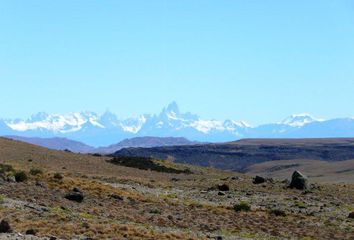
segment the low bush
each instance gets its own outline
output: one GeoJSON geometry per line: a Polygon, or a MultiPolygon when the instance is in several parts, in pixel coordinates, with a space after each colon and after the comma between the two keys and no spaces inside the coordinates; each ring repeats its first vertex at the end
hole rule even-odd
{"type": "Polygon", "coordinates": [[[43,171],[41,169],[33,168],[29,170],[31,171],[29,173],[34,176],[38,175],[42,175],[43,173],[43,171]]]}
{"type": "Polygon", "coordinates": [[[148,212],[151,214],[161,214],[161,210],[160,210],[156,208],[154,209],[152,209],[148,212]]]}
{"type": "Polygon", "coordinates": [[[58,180],[62,180],[63,178],[62,174],[58,173],[55,173],[53,176],[54,179],[58,180]]]}
{"type": "Polygon", "coordinates": [[[28,176],[27,176],[26,172],[22,171],[19,171],[14,174],[14,175],[16,182],[23,182],[28,180],[28,176]]]}
{"type": "Polygon", "coordinates": [[[15,171],[13,167],[11,165],[7,164],[0,164],[0,173],[14,172],[15,171]]]}
{"type": "Polygon", "coordinates": [[[234,209],[236,212],[245,211],[249,211],[251,210],[251,206],[247,203],[246,202],[242,202],[238,204],[236,204],[234,205],[234,209]]]}

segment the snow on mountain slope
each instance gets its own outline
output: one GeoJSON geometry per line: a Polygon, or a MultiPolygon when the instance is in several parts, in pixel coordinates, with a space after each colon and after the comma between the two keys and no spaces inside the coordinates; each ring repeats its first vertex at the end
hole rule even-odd
{"type": "Polygon", "coordinates": [[[51,115],[44,113],[39,113],[35,115],[31,116],[31,118],[27,120],[18,120],[7,122],[7,124],[11,129],[16,131],[23,132],[30,130],[43,129],[51,131],[55,133],[64,133],[75,132],[80,130],[84,124],[89,123],[96,127],[103,128],[105,127],[98,122],[99,116],[92,112],[84,112],[80,113],[72,113],[61,115],[55,114],[51,115]]]}
{"type": "Polygon", "coordinates": [[[84,112],[64,114],[49,114],[41,112],[32,116],[26,120],[0,120],[0,135],[13,135],[29,137],[43,137],[48,138],[55,137],[68,138],[88,144],[96,147],[113,144],[127,138],[148,136],[161,137],[184,137],[194,141],[208,142],[236,140],[242,138],[272,138],[313,137],[332,136],[330,137],[354,136],[354,120],[349,118],[329,120],[327,121],[315,118],[308,114],[297,114],[290,116],[282,121],[277,123],[266,124],[253,127],[243,121],[225,120],[226,121],[202,119],[197,115],[187,112],[181,112],[177,104],[174,102],[165,107],[159,114],[142,115],[134,118],[120,119],[114,114],[108,111],[100,115],[93,112],[84,112]]]}
{"type": "Polygon", "coordinates": [[[295,114],[290,116],[282,121],[281,124],[287,125],[295,127],[301,127],[309,123],[315,122],[318,121],[324,121],[321,119],[317,119],[313,117],[309,114],[303,113],[305,114],[295,114]]]}

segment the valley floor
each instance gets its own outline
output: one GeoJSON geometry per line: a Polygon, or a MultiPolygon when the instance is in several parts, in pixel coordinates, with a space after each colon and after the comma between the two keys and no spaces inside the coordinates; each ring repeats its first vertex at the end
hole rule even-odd
{"type": "MultiPolygon", "coordinates": [[[[32,239],[192,239],[354,239],[354,220],[347,217],[354,209],[354,186],[349,184],[323,184],[313,183],[309,192],[287,188],[288,183],[280,179],[254,185],[250,176],[191,166],[182,166],[170,164],[169,167],[188,167],[194,174],[174,174],[141,170],[114,165],[107,162],[107,158],[53,151],[18,142],[0,139],[0,158],[2,174],[0,179],[0,219],[8,222],[13,232],[0,235],[1,239],[31,239],[30,233],[37,235],[32,239]],[[14,179],[13,175],[22,170],[29,179],[14,179]],[[13,170],[4,163],[13,166],[13,170]]],[[[0,223],[0,231],[4,227],[0,223]]]]}

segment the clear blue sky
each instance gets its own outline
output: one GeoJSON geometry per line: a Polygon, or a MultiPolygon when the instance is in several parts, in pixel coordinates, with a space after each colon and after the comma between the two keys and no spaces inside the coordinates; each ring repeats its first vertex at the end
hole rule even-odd
{"type": "Polygon", "coordinates": [[[243,119],[255,124],[280,120],[292,113],[307,112],[320,117],[328,118],[354,115],[354,0],[272,1],[209,1],[205,0],[151,1],[112,1],[63,0],[59,1],[37,0],[30,1],[2,0],[0,6],[0,117],[26,117],[38,111],[57,113],[86,110],[102,112],[108,109],[122,117],[146,113],[158,113],[164,105],[174,100],[178,102],[182,110],[192,111],[206,118],[225,119],[243,119]]]}

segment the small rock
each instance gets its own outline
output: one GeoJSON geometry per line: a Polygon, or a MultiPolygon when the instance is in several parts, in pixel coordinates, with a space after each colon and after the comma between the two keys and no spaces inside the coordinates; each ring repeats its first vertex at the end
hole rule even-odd
{"type": "Polygon", "coordinates": [[[82,192],[79,188],[75,187],[75,189],[74,187],[72,191],[74,192],[78,192],[81,193],[82,192]]]}
{"type": "Polygon", "coordinates": [[[256,176],[253,180],[253,183],[256,184],[261,184],[266,182],[266,179],[260,176],[256,176]]]}
{"type": "Polygon", "coordinates": [[[218,194],[220,196],[224,196],[225,194],[225,192],[219,191],[218,194]]]}
{"type": "Polygon", "coordinates": [[[219,184],[217,187],[219,191],[229,191],[230,189],[228,185],[226,184],[219,184]]]}
{"type": "Polygon", "coordinates": [[[116,194],[112,194],[111,196],[110,194],[110,197],[117,200],[122,201],[124,200],[123,197],[120,196],[116,194]]]}
{"type": "Polygon", "coordinates": [[[286,212],[284,210],[278,209],[272,209],[271,211],[270,209],[270,214],[277,216],[281,216],[285,217],[286,216],[286,212]]]}
{"type": "Polygon", "coordinates": [[[298,171],[295,171],[292,176],[292,179],[290,184],[290,188],[295,188],[301,190],[305,190],[309,188],[308,181],[307,177],[298,171]]]}
{"type": "Polygon", "coordinates": [[[82,192],[79,192],[74,191],[67,193],[65,196],[65,198],[71,201],[74,201],[80,203],[84,200],[84,196],[82,192]]]}
{"type": "Polygon", "coordinates": [[[348,217],[348,218],[353,219],[354,219],[354,212],[351,212],[348,217]]]}
{"type": "Polygon", "coordinates": [[[0,222],[0,233],[11,233],[12,231],[12,230],[9,223],[7,222],[9,221],[3,220],[0,222]]]}
{"type": "Polygon", "coordinates": [[[82,223],[82,227],[86,228],[87,229],[91,228],[90,227],[90,226],[87,222],[83,222],[85,223],[82,223]]]}
{"type": "Polygon", "coordinates": [[[42,182],[38,182],[38,181],[34,184],[37,186],[45,189],[48,187],[42,182]]]}
{"type": "Polygon", "coordinates": [[[36,235],[37,234],[37,230],[33,229],[29,229],[26,231],[26,235],[36,235]]]}
{"type": "Polygon", "coordinates": [[[16,180],[14,176],[9,176],[8,178],[7,176],[7,181],[10,182],[14,183],[15,181],[16,183],[16,180]]]}

